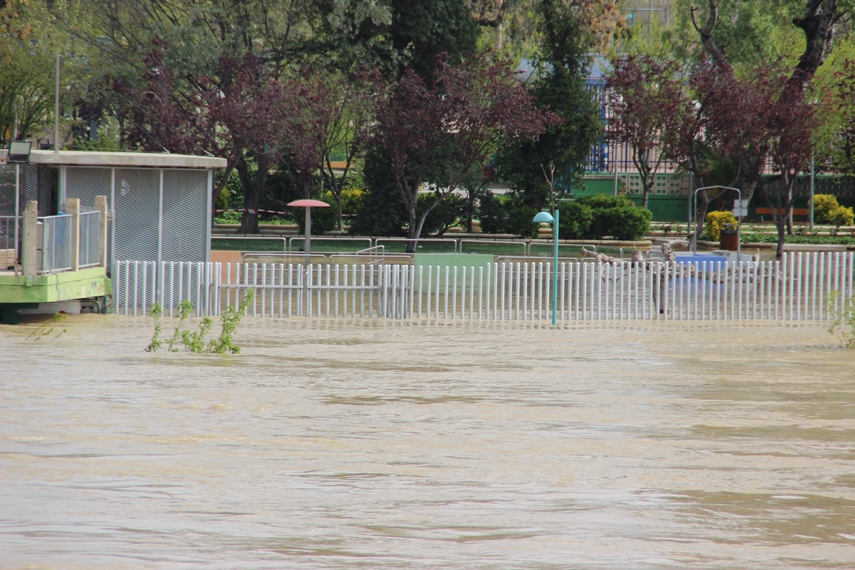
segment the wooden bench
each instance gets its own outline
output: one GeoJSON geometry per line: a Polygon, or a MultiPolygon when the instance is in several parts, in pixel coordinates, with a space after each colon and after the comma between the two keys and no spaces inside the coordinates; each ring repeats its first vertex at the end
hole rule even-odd
{"type": "MultiPolygon", "coordinates": [[[[764,221],[764,216],[768,215],[769,216],[773,216],[773,210],[779,214],[779,215],[783,215],[785,210],[783,208],[779,208],[757,207],[754,212],[761,217],[761,221],[764,221]]],[[[793,208],[792,211],[793,216],[807,217],[809,214],[809,209],[805,208],[793,208]]]]}

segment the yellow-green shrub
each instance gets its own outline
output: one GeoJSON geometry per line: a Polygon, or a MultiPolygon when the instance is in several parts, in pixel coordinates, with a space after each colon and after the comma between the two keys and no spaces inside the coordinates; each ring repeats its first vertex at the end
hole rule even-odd
{"type": "Polygon", "coordinates": [[[737,220],[731,211],[714,211],[708,213],[706,217],[705,232],[711,241],[720,241],[721,231],[728,228],[729,226],[735,229],[737,225],[737,220]]]}
{"type": "MultiPolygon", "coordinates": [[[[342,214],[356,214],[362,207],[364,202],[365,192],[364,190],[355,188],[344,188],[341,195],[342,209],[342,214]]],[[[334,205],[335,202],[332,193],[333,192],[327,191],[325,195],[327,201],[334,205]]]]}
{"type": "Polygon", "coordinates": [[[823,224],[831,224],[830,217],[832,211],[840,207],[839,203],[834,195],[820,194],[816,194],[813,199],[814,209],[814,219],[816,223],[823,224]]]}
{"type": "Polygon", "coordinates": [[[827,223],[838,227],[843,226],[851,226],[855,221],[855,213],[851,207],[839,206],[829,212],[827,218],[827,223]]]}
{"type": "Polygon", "coordinates": [[[816,223],[821,224],[827,224],[837,226],[850,226],[855,224],[855,214],[852,208],[839,205],[835,195],[818,194],[814,196],[814,218],[816,223]]]}

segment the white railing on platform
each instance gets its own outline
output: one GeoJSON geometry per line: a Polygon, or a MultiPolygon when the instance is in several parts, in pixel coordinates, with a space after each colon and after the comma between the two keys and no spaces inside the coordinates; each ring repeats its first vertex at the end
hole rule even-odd
{"type": "Polygon", "coordinates": [[[79,216],[79,240],[78,244],[79,258],[78,268],[97,266],[100,262],[100,245],[99,238],[101,223],[100,212],[96,210],[82,211],[79,216]]]}
{"type": "MultiPolygon", "coordinates": [[[[502,262],[480,267],[453,267],[397,265],[311,265],[308,271],[300,264],[152,262],[118,261],[113,272],[114,311],[124,314],[143,314],[156,300],[170,316],[184,298],[195,302],[197,315],[217,315],[228,306],[236,306],[247,289],[255,291],[255,301],[248,310],[248,315],[266,317],[370,317],[436,319],[551,320],[552,304],[552,268],[549,262],[502,262]]],[[[780,261],[663,263],[659,261],[614,263],[559,262],[556,312],[560,320],[629,320],[652,319],[683,320],[825,320],[829,318],[828,300],[832,291],[840,291],[836,303],[854,294],[855,256],[851,253],[789,253],[780,261]]]]}
{"type": "Polygon", "coordinates": [[[72,216],[68,214],[42,217],[38,218],[39,248],[38,273],[47,273],[65,271],[72,268],[72,216]]]}

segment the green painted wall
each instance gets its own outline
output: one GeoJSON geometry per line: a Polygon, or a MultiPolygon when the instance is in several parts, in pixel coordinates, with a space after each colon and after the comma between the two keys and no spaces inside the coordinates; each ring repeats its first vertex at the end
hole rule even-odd
{"type": "Polygon", "coordinates": [[[0,304],[37,303],[44,303],[96,297],[108,295],[111,290],[111,283],[103,267],[93,267],[80,270],[75,272],[71,271],[47,275],[38,275],[32,278],[28,278],[24,276],[0,275],[0,304]]]}
{"type": "MultiPolygon", "coordinates": [[[[649,195],[649,208],[653,214],[653,221],[667,221],[684,222],[687,217],[687,204],[685,196],[659,195],[649,195]]],[[[571,196],[575,198],[597,194],[614,194],[614,181],[613,177],[597,176],[586,177],[584,181],[584,189],[575,190],[571,196]]],[[[642,195],[631,194],[630,198],[639,206],[642,201],[642,195]]],[[[624,187],[619,181],[619,191],[624,187]]]]}
{"type": "Polygon", "coordinates": [[[426,280],[431,277],[433,291],[445,291],[446,273],[448,277],[449,290],[453,290],[455,267],[457,271],[457,290],[461,290],[464,280],[464,269],[466,274],[465,280],[469,281],[471,277],[471,268],[474,267],[476,281],[481,275],[479,268],[484,268],[483,274],[488,276],[488,269],[494,261],[494,256],[490,254],[472,254],[460,253],[456,254],[436,253],[415,253],[413,262],[416,267],[416,276],[419,276],[419,268],[421,266],[422,278],[426,280]],[[441,268],[437,277],[437,267],[441,268]]]}
{"type": "MultiPolygon", "coordinates": [[[[686,222],[688,205],[686,195],[649,195],[649,207],[653,214],[653,221],[661,221],[686,222]]],[[[855,207],[855,181],[846,179],[833,175],[816,175],[815,180],[815,194],[834,194],[841,205],[855,207]]],[[[609,175],[589,175],[584,180],[584,188],[575,190],[570,197],[575,198],[597,194],[614,194],[614,177],[609,175]]],[[[799,181],[801,197],[797,198],[795,208],[808,208],[808,200],[809,176],[800,176],[799,181]]],[[[757,206],[766,207],[765,202],[758,199],[754,199],[750,202],[748,220],[759,221],[760,217],[754,213],[757,206]]],[[[630,194],[631,199],[637,204],[641,204],[641,194],[630,194]]],[[[622,181],[619,177],[619,192],[623,189],[622,181]]]]}

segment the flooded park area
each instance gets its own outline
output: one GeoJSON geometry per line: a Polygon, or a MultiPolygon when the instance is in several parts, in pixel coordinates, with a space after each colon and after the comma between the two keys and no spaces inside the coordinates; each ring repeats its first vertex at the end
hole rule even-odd
{"type": "MultiPolygon", "coordinates": [[[[542,323],[365,319],[245,319],[238,328],[239,355],[144,352],[153,332],[150,318],[107,315],[74,315],[56,326],[66,333],[27,339],[39,322],[0,327],[0,569],[39,568],[312,568],[643,569],[652,568],[750,569],[855,568],[855,352],[842,349],[821,323],[727,322],[579,322],[554,329],[542,323]]],[[[171,335],[171,319],[164,320],[164,335],[171,335]]]]}

